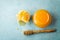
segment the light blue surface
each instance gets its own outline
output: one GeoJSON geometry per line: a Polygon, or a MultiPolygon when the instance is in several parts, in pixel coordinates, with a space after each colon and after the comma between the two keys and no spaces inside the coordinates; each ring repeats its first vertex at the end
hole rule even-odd
{"type": "MultiPolygon", "coordinates": [[[[60,40],[60,0],[0,0],[0,40],[60,40]],[[25,25],[25,27],[23,27],[18,24],[17,20],[16,20],[16,15],[19,11],[23,9],[27,10],[30,14],[34,14],[35,11],[39,9],[45,9],[48,10],[51,14],[53,16],[53,23],[48,28],[56,28],[57,29],[57,32],[54,32],[54,33],[41,33],[42,34],[30,35],[30,36],[25,36],[25,35],[23,35],[21,32],[22,30],[25,30],[25,29],[41,29],[41,28],[37,28],[37,27],[35,27],[35,25],[31,24],[30,23],[25,25]],[[18,30],[16,30],[17,27],[19,28],[19,31],[18,30]]],[[[46,29],[48,29],[46,28],[46,29]]],[[[31,22],[32,23],[32,22],[31,22]]]]}

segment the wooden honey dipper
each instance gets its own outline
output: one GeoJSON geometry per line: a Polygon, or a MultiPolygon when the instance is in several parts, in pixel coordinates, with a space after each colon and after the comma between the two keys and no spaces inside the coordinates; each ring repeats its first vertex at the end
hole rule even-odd
{"type": "Polygon", "coordinates": [[[30,35],[40,33],[46,33],[55,32],[56,30],[57,29],[51,30],[52,29],[48,30],[30,30],[24,31],[25,36],[26,35],[30,35]]]}

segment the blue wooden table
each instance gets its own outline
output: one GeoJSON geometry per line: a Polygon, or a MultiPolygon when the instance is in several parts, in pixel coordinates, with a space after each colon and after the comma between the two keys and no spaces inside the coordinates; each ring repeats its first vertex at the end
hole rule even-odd
{"type": "Polygon", "coordinates": [[[60,0],[0,0],[0,40],[60,40],[60,0]],[[34,30],[41,29],[43,28],[37,28],[31,21],[31,24],[29,23],[24,26],[20,26],[17,21],[16,18],[16,14],[21,10],[23,10],[21,9],[27,10],[31,15],[34,14],[35,11],[39,9],[45,9],[49,11],[53,18],[53,21],[51,25],[44,29],[52,29],[56,28],[57,30],[57,32],[49,33],[42,33],[33,35],[27,36],[22,33],[21,34],[22,30],[27,30],[28,29],[32,30],[33,29],[34,30]],[[19,28],[19,30],[16,29],[19,28]]]}

